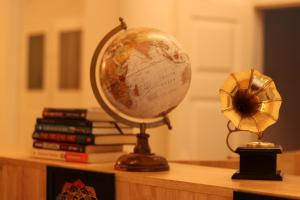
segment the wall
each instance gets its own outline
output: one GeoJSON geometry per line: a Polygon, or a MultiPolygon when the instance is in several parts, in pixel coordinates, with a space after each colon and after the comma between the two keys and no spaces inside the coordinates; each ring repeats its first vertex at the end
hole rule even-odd
{"type": "Polygon", "coordinates": [[[1,129],[0,134],[1,139],[0,142],[0,150],[5,149],[14,149],[16,146],[16,129],[18,122],[16,121],[17,109],[17,78],[18,72],[17,68],[18,64],[19,48],[19,24],[20,0],[12,0],[10,1],[0,1],[0,25],[1,29],[0,34],[0,89],[0,125],[1,129]]]}
{"type": "Polygon", "coordinates": [[[151,27],[159,29],[164,31],[170,34],[174,34],[175,24],[175,11],[176,1],[172,0],[163,0],[165,1],[155,0],[150,1],[148,0],[121,0],[119,5],[120,9],[120,16],[124,18],[127,23],[129,27],[151,27]]]}
{"type": "Polygon", "coordinates": [[[109,31],[119,24],[118,17],[119,19],[119,7],[118,0],[104,1],[106,0],[86,0],[85,3],[85,9],[84,11],[85,15],[83,21],[84,21],[83,56],[83,104],[86,106],[99,106],[92,92],[90,84],[89,73],[91,60],[95,49],[98,44],[104,36],[109,31]]]}

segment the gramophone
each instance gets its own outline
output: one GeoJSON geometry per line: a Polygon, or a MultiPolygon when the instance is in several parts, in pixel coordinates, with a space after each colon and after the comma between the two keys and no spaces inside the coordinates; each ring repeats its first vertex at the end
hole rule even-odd
{"type": "Polygon", "coordinates": [[[232,177],[232,179],[244,179],[267,180],[282,180],[281,170],[277,170],[277,154],[282,152],[281,146],[268,142],[262,141],[265,129],[276,122],[278,119],[280,106],[282,102],[281,97],[276,88],[274,81],[269,77],[260,73],[257,70],[251,69],[241,72],[233,73],[229,76],[220,90],[221,110],[224,115],[229,119],[227,126],[229,132],[226,139],[227,146],[232,151],[240,155],[240,169],[232,177]],[[247,131],[253,133],[257,136],[257,141],[249,143],[234,150],[229,143],[229,138],[232,133],[237,132],[242,132],[247,131]]]}

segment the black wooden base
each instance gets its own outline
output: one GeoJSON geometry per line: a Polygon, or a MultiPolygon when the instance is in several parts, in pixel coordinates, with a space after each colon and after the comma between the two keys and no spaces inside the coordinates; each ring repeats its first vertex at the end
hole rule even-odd
{"type": "Polygon", "coordinates": [[[240,154],[240,170],[233,174],[232,179],[238,179],[259,180],[273,180],[282,181],[282,175],[280,170],[277,170],[277,154],[283,152],[280,146],[276,147],[268,148],[259,148],[241,147],[237,148],[236,153],[240,154]]]}
{"type": "Polygon", "coordinates": [[[283,178],[282,174],[280,170],[279,169],[275,175],[273,174],[253,174],[241,173],[238,171],[232,175],[232,179],[239,179],[256,180],[275,180],[282,181],[283,179],[283,178]]]}

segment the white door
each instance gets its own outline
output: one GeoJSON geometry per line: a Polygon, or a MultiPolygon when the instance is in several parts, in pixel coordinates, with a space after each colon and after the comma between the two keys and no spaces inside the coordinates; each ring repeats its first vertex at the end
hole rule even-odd
{"type": "Polygon", "coordinates": [[[16,58],[19,57],[19,33],[20,19],[18,15],[20,11],[21,4],[21,0],[14,0],[10,1],[0,1],[0,26],[2,31],[0,33],[0,79],[1,83],[0,88],[0,123],[1,129],[0,133],[1,137],[0,146],[0,152],[8,152],[15,151],[16,145],[16,127],[17,122],[16,117],[18,114],[18,106],[17,104],[18,100],[17,91],[16,91],[18,87],[17,82],[17,78],[19,62],[16,58]]]}
{"type": "MultiPolygon", "coordinates": [[[[227,77],[231,72],[251,67],[251,30],[252,8],[246,1],[228,0],[179,0],[177,3],[176,36],[190,56],[192,65],[192,81],[190,90],[184,101],[174,112],[172,116],[173,130],[170,136],[169,155],[170,159],[184,159],[207,160],[225,159],[230,153],[226,146],[225,140],[227,133],[226,125],[227,120],[222,114],[220,110],[219,95],[219,89],[227,77]]],[[[236,145],[240,143],[240,139],[235,137],[233,143],[236,145]]]]}
{"type": "Polygon", "coordinates": [[[32,142],[31,135],[34,129],[35,118],[41,115],[41,109],[45,106],[49,106],[50,93],[49,93],[51,82],[50,84],[50,79],[46,78],[46,75],[49,74],[50,64],[44,59],[49,57],[50,53],[48,48],[44,48],[49,44],[49,38],[47,33],[49,33],[49,28],[45,26],[39,25],[33,25],[27,28],[24,24],[21,29],[21,55],[19,71],[20,80],[19,83],[19,92],[20,96],[19,105],[19,125],[17,133],[19,141],[18,142],[20,147],[22,151],[28,150],[32,142]],[[31,60],[38,57],[39,61],[37,61],[36,66],[40,66],[40,70],[33,69],[29,69],[29,56],[31,50],[32,52],[40,54],[32,57],[31,60]],[[43,62],[43,66],[39,65],[43,62]]]}
{"type": "Polygon", "coordinates": [[[27,152],[32,145],[32,141],[31,136],[34,130],[35,121],[37,117],[41,117],[43,108],[46,107],[80,107],[82,104],[82,76],[80,72],[76,71],[78,83],[74,83],[73,77],[74,75],[73,71],[81,70],[81,59],[78,60],[77,67],[71,65],[67,62],[72,62],[72,59],[78,59],[73,54],[74,49],[81,51],[81,41],[82,23],[80,19],[76,18],[68,19],[70,18],[52,19],[50,15],[47,23],[43,24],[33,22],[29,20],[24,22],[21,34],[21,55],[20,78],[20,114],[18,135],[20,147],[27,152]],[[64,68],[69,65],[69,69],[64,68]],[[61,59],[68,59],[66,61],[61,59]]]}

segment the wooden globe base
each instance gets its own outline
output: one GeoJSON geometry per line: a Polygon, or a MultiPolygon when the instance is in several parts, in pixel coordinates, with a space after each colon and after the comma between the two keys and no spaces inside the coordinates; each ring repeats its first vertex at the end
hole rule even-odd
{"type": "Polygon", "coordinates": [[[145,154],[131,153],[122,156],[118,159],[116,164],[115,165],[115,169],[118,170],[124,171],[141,172],[152,172],[163,171],[167,171],[169,170],[169,166],[167,160],[163,157],[153,154],[145,154]]]}
{"type": "Polygon", "coordinates": [[[141,133],[137,135],[137,143],[134,149],[133,153],[126,154],[120,157],[117,161],[115,165],[115,169],[118,170],[126,171],[139,172],[148,172],[167,171],[169,170],[169,166],[167,161],[164,157],[156,155],[152,153],[151,152],[148,141],[149,135],[144,133],[141,133]]]}

